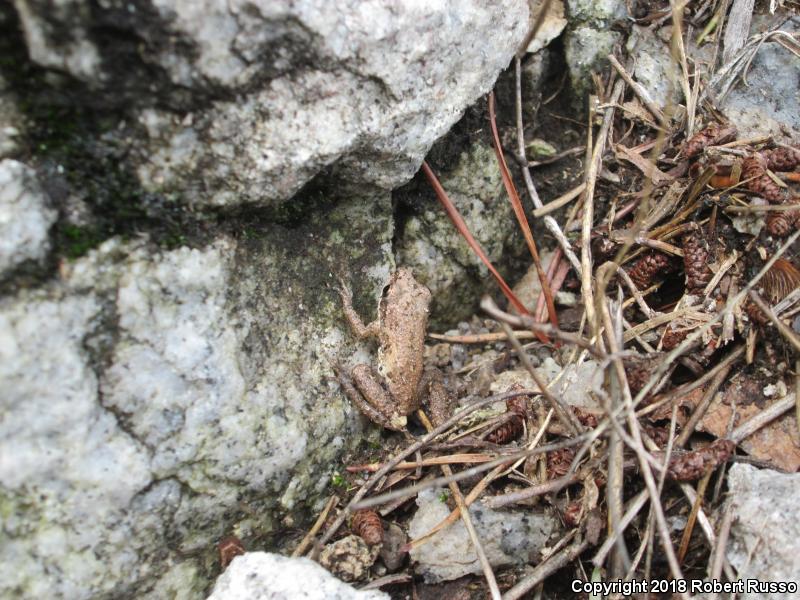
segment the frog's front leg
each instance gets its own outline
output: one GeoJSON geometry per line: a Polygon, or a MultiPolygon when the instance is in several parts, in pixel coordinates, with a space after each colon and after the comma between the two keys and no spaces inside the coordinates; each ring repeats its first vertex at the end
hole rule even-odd
{"type": "Polygon", "coordinates": [[[378,336],[379,324],[377,320],[372,322],[368,325],[364,324],[360,316],[355,310],[352,304],[352,291],[342,278],[339,278],[340,286],[338,290],[342,301],[344,314],[354,334],[360,339],[378,336]]]}

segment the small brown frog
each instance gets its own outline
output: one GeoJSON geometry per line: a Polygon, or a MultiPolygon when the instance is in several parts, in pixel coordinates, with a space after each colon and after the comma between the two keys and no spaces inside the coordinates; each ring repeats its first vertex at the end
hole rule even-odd
{"type": "Polygon", "coordinates": [[[377,377],[371,367],[365,364],[356,365],[351,371],[352,384],[341,377],[344,391],[363,413],[380,425],[397,431],[405,429],[407,422],[406,416],[416,410],[420,404],[418,389],[423,373],[423,360],[424,346],[431,294],[427,288],[416,281],[409,268],[400,268],[392,275],[379,303],[377,320],[366,326],[352,307],[352,292],[343,281],[340,290],[345,315],[355,335],[361,339],[373,337],[379,341],[377,377]]]}

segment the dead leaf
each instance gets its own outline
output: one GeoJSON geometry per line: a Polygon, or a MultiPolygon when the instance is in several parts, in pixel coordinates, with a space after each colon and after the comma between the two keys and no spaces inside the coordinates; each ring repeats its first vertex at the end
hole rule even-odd
{"type": "MultiPolygon", "coordinates": [[[[790,412],[770,423],[740,443],[738,447],[753,457],[767,462],[778,468],[790,472],[794,472],[800,469],[800,438],[794,413],[790,412]]],[[[762,391],[762,384],[746,376],[736,376],[723,394],[723,398],[712,405],[698,427],[702,431],[710,433],[718,437],[724,437],[728,429],[732,411],[732,404],[735,400],[736,410],[735,427],[756,415],[775,402],[764,397],[762,391]]]]}
{"type": "Polygon", "coordinates": [[[651,179],[654,184],[658,185],[672,181],[672,177],[662,171],[653,163],[639,154],[631,150],[620,144],[615,146],[615,154],[618,159],[625,160],[631,163],[635,166],[649,179],[651,179]]]}

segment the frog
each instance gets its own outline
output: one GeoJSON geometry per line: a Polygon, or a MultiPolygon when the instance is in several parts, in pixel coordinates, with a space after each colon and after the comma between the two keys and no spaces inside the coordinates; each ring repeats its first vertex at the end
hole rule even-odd
{"type": "Polygon", "coordinates": [[[370,420],[386,428],[397,431],[406,431],[407,417],[420,407],[420,383],[424,373],[423,355],[431,298],[430,290],[416,280],[409,268],[400,267],[391,275],[379,302],[377,319],[366,326],[352,304],[352,291],[341,278],[339,291],[345,317],[355,336],[360,339],[376,339],[378,343],[377,369],[365,364],[357,364],[350,371],[351,382],[340,375],[340,380],[347,396],[370,420]]]}

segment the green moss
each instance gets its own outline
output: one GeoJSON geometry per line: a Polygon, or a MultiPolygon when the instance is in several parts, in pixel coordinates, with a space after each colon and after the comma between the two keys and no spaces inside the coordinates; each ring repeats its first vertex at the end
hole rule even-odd
{"type": "Polygon", "coordinates": [[[56,236],[57,244],[61,254],[70,259],[77,259],[84,255],[104,241],[107,238],[101,232],[94,228],[77,226],[64,223],[57,225],[56,236]]]}
{"type": "Polygon", "coordinates": [[[167,249],[202,243],[207,237],[203,224],[205,218],[186,211],[178,196],[148,192],[142,188],[127,156],[131,150],[126,140],[142,137],[138,126],[128,113],[100,99],[92,106],[99,93],[67,77],[57,76],[33,64],[26,55],[26,45],[14,10],[0,7],[0,72],[15,94],[25,121],[25,145],[18,159],[35,167],[49,188],[56,190],[50,195],[62,215],[70,213],[65,204],[68,198],[78,198],[88,210],[81,217],[80,225],[62,223],[56,226],[54,249],[55,256],[76,259],[112,236],[131,237],[146,232],[155,243],[167,249]]]}

